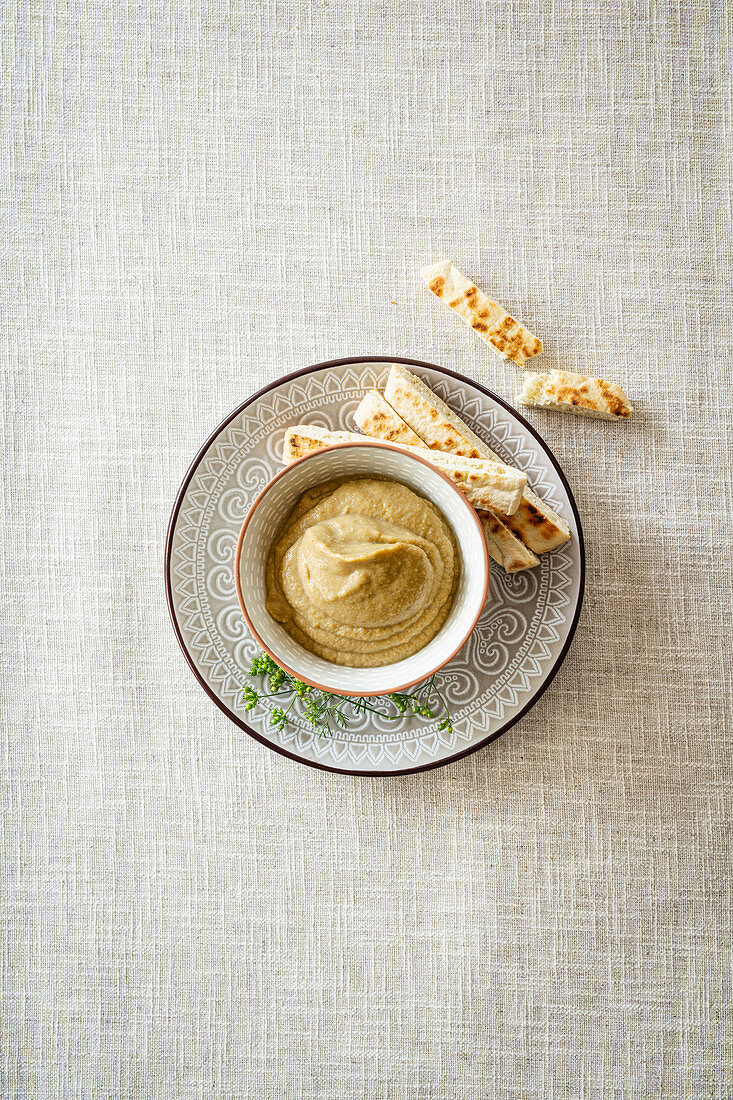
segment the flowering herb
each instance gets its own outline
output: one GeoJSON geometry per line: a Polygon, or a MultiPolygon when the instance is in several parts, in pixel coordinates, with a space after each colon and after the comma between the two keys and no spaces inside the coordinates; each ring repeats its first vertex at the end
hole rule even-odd
{"type": "Polygon", "coordinates": [[[258,690],[251,686],[242,688],[241,701],[246,712],[250,711],[262,700],[269,698],[283,699],[282,705],[274,706],[270,713],[270,722],[280,731],[285,729],[289,720],[288,715],[297,699],[302,701],[304,717],[321,737],[333,733],[332,723],[343,729],[348,728],[350,715],[355,716],[370,712],[390,722],[412,714],[431,720],[442,713],[438,729],[452,732],[453,728],[447,703],[435,683],[435,675],[412,692],[369,697],[348,697],[322,691],[294,678],[266,654],[261,654],[252,660],[249,673],[252,678],[265,678],[269,691],[258,690]]]}

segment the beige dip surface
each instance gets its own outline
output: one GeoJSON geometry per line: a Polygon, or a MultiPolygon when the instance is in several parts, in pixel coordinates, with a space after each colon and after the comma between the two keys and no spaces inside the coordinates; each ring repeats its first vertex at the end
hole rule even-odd
{"type": "Polygon", "coordinates": [[[331,481],[305,493],[288,517],[272,545],[266,567],[267,609],[297,642],[316,655],[341,666],[379,667],[406,658],[426,645],[443,625],[451,608],[460,572],[460,557],[452,531],[439,509],[414,491],[395,481],[362,478],[331,481]]]}

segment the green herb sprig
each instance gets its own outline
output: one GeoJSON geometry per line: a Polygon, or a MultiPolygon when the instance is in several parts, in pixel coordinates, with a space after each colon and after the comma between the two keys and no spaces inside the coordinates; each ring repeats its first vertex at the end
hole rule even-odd
{"type": "Polygon", "coordinates": [[[333,734],[332,723],[343,729],[348,728],[349,715],[345,707],[355,716],[368,712],[393,722],[411,714],[430,719],[442,713],[439,730],[451,733],[453,728],[448,705],[435,683],[435,675],[413,692],[369,697],[348,697],[322,691],[295,679],[267,655],[263,653],[252,659],[249,675],[254,678],[266,678],[269,691],[259,691],[251,686],[243,687],[240,700],[247,713],[262,700],[269,698],[283,698],[283,705],[274,706],[270,713],[270,723],[281,731],[287,727],[289,720],[288,716],[297,699],[302,701],[304,717],[313,725],[319,737],[333,734]],[[395,714],[374,703],[384,699],[383,707],[391,704],[395,714]]]}

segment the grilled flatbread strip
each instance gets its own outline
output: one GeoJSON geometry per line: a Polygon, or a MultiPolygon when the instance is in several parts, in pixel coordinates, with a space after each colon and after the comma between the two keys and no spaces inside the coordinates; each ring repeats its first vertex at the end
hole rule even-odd
{"type": "MultiPolygon", "coordinates": [[[[377,389],[368,391],[354,414],[354,420],[365,433],[373,437],[400,442],[423,444],[419,436],[398,416],[377,389]]],[[[537,556],[525,546],[497,515],[487,511],[478,511],[491,557],[509,573],[535,567],[540,564],[537,556]]]]}
{"type": "MultiPolygon", "coordinates": [[[[472,457],[485,457],[500,463],[499,457],[419,378],[401,365],[395,363],[391,368],[384,394],[386,400],[398,414],[431,449],[472,457]]],[[[557,513],[526,487],[517,511],[503,520],[529,549],[538,554],[551,550],[561,545],[571,537],[568,525],[557,513]]]]}
{"type": "Polygon", "coordinates": [[[359,428],[367,435],[387,441],[422,447],[426,446],[423,441],[395,411],[384,398],[379,389],[371,389],[365,395],[355,412],[353,418],[359,428]]]}
{"type": "Polygon", "coordinates": [[[477,511],[481,521],[490,555],[508,574],[536,567],[540,564],[539,558],[527,547],[523,544],[502,520],[508,517],[500,518],[490,511],[477,511]]]}
{"type": "MultiPolygon", "coordinates": [[[[450,478],[476,508],[489,509],[506,515],[518,507],[526,481],[525,475],[518,471],[484,459],[468,459],[461,456],[438,454],[423,447],[413,447],[397,443],[393,445],[423,458],[450,478]]],[[[283,449],[283,462],[287,464],[302,456],[335,444],[351,442],[365,442],[364,436],[349,432],[333,432],[319,427],[303,424],[299,424],[287,429],[283,449]]]]}
{"type": "Polygon", "coordinates": [[[517,398],[519,403],[526,406],[534,406],[610,420],[628,419],[634,409],[620,386],[598,378],[591,378],[578,374],[553,370],[550,374],[530,374],[517,398]]]}
{"type": "Polygon", "coordinates": [[[421,273],[429,289],[448,306],[504,359],[509,360],[522,367],[526,360],[542,352],[542,342],[522,326],[499,305],[482,292],[449,261],[423,267],[421,273]]]}

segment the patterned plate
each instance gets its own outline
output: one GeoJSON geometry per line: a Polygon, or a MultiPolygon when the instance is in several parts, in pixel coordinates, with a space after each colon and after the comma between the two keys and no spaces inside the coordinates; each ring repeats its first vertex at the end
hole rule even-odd
{"type": "Polygon", "coordinates": [[[583,537],[576,505],[557,460],[530,425],[500,399],[476,383],[442,368],[411,359],[344,359],[311,367],[286,377],[249,398],[219,426],[194,459],[176,499],[167,535],[165,569],[167,597],[174,627],[184,653],[199,682],[220,709],[246,732],[280,753],[315,767],[346,773],[372,775],[402,774],[445,764],[490,742],[515,724],[547,688],[569,648],[580,612],[584,579],[583,537]],[[300,419],[329,428],[355,430],[351,416],[367,388],[382,385],[394,360],[411,366],[504,460],[526,471],[531,487],[568,521],[574,539],[541,559],[541,567],[509,576],[492,564],[490,590],[484,612],[466,645],[440,674],[440,687],[450,704],[454,732],[438,731],[438,721],[412,718],[393,723],[370,716],[351,721],[347,730],[320,738],[293,707],[291,724],[281,733],[271,725],[266,702],[246,714],[239,699],[252,655],[258,652],[238,606],[233,569],[235,547],[245,513],[258,492],[279,468],[284,428],[300,419]]]}

